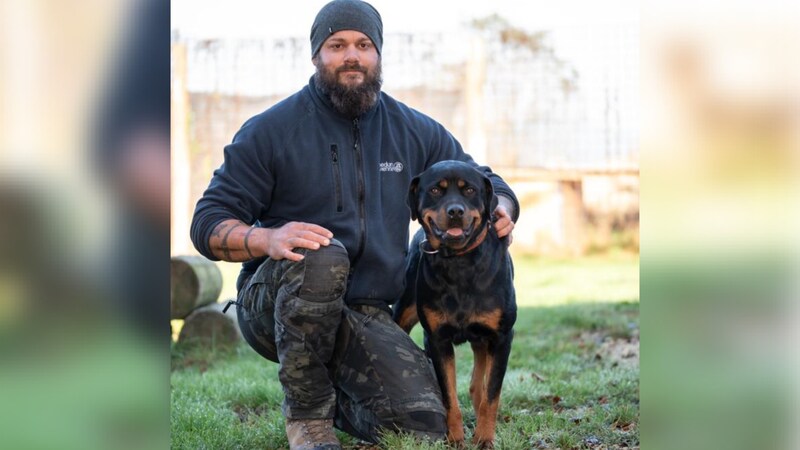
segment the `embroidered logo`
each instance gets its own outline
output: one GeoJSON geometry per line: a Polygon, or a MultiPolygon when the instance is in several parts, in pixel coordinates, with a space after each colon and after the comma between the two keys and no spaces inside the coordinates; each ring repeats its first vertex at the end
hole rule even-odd
{"type": "Polygon", "coordinates": [[[379,164],[379,170],[382,172],[394,172],[398,173],[403,171],[404,165],[400,162],[383,162],[379,164]]]}

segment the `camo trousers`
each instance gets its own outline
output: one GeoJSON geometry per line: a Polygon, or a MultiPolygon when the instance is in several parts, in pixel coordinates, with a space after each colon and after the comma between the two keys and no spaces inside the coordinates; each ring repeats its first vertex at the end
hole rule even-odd
{"type": "Polygon", "coordinates": [[[394,323],[388,313],[377,307],[365,306],[344,306],[343,299],[349,268],[347,252],[338,241],[332,239],[332,245],[315,250],[296,249],[306,257],[300,262],[267,259],[250,278],[242,283],[239,295],[238,320],[245,340],[262,356],[280,364],[279,377],[285,396],[282,408],[286,418],[294,419],[333,418],[336,427],[363,440],[377,442],[381,432],[398,430],[437,440],[444,438],[446,431],[445,412],[432,366],[422,350],[394,323]]]}

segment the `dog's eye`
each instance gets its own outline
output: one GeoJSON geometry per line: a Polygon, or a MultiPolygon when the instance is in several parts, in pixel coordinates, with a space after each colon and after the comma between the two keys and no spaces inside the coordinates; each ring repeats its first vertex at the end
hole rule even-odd
{"type": "Polygon", "coordinates": [[[469,186],[464,189],[464,193],[468,195],[472,195],[476,192],[475,188],[469,186]]]}
{"type": "Polygon", "coordinates": [[[438,187],[435,186],[431,188],[429,192],[433,195],[437,195],[441,194],[441,189],[438,187]]]}

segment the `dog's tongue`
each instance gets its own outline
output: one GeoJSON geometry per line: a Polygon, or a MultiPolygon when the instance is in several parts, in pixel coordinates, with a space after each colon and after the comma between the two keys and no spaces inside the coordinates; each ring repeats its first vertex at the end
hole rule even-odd
{"type": "Polygon", "coordinates": [[[451,228],[446,231],[446,232],[448,235],[456,237],[460,236],[463,234],[463,230],[460,228],[451,228]]]}

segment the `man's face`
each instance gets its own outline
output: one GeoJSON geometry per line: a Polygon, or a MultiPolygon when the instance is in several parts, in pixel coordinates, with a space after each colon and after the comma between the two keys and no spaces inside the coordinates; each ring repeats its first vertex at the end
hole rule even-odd
{"type": "Polygon", "coordinates": [[[335,109],[347,117],[355,118],[366,112],[378,101],[382,82],[380,57],[372,41],[365,35],[359,31],[344,30],[333,34],[325,41],[317,54],[312,60],[316,67],[315,82],[317,87],[330,98],[335,109]]]}
{"type": "Polygon", "coordinates": [[[344,87],[353,88],[362,84],[369,75],[374,79],[374,74],[379,62],[379,56],[377,50],[372,42],[367,36],[360,32],[352,30],[343,30],[333,34],[323,43],[316,57],[315,65],[324,69],[326,77],[334,75],[337,83],[344,87]]]}

